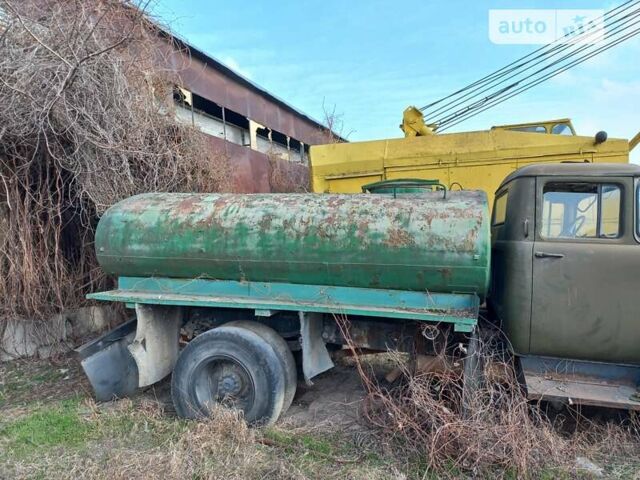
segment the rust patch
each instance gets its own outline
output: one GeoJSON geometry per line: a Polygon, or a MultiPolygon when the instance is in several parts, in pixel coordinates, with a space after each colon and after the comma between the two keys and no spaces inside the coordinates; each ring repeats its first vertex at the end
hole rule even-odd
{"type": "Polygon", "coordinates": [[[357,236],[364,238],[369,230],[369,226],[367,221],[365,220],[360,220],[362,221],[358,222],[357,229],[357,236]]]}
{"type": "Polygon", "coordinates": [[[474,251],[477,240],[479,225],[477,224],[476,226],[467,232],[463,245],[465,250],[470,251],[474,251]]]}
{"type": "Polygon", "coordinates": [[[389,230],[387,239],[385,242],[386,245],[393,247],[404,247],[408,246],[415,245],[415,239],[405,230],[394,228],[389,230]]]}
{"type": "Polygon", "coordinates": [[[452,269],[447,267],[448,268],[444,268],[438,269],[442,277],[444,284],[447,285],[451,279],[452,275],[452,269]]]}
{"type": "Polygon", "coordinates": [[[176,206],[172,209],[174,214],[181,215],[187,215],[191,213],[198,208],[202,208],[201,203],[201,198],[198,196],[192,195],[194,196],[189,196],[178,202],[176,206]]]}
{"type": "Polygon", "coordinates": [[[270,214],[265,214],[260,220],[258,223],[260,229],[265,232],[269,230],[271,226],[273,220],[273,216],[270,214]]]}
{"type": "Polygon", "coordinates": [[[144,197],[138,198],[130,199],[127,204],[127,210],[133,213],[142,213],[149,209],[148,208],[156,203],[154,198],[144,197]]]}

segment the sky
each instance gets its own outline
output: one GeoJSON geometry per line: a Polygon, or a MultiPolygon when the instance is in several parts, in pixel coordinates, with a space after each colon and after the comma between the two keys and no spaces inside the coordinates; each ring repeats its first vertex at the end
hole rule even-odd
{"type": "MultiPolygon", "coordinates": [[[[489,37],[489,9],[611,9],[623,1],[543,1],[509,0],[469,1],[456,0],[403,3],[398,1],[358,0],[288,1],[270,2],[247,0],[238,3],[200,0],[156,0],[151,12],[181,37],[298,109],[319,120],[324,119],[324,111],[334,111],[339,115],[342,135],[351,141],[402,137],[399,125],[403,111],[408,105],[423,106],[468,84],[536,49],[538,45],[506,45],[492,43],[489,37]]],[[[486,129],[494,125],[570,117],[579,135],[593,135],[600,130],[606,130],[611,138],[632,138],[640,129],[640,35],[588,61],[449,130],[458,131],[486,129]]],[[[632,154],[632,162],[640,163],[639,146],[632,154]]]]}

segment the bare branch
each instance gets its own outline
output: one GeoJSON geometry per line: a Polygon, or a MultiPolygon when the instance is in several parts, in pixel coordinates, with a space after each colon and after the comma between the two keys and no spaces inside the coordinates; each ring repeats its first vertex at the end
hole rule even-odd
{"type": "Polygon", "coordinates": [[[61,309],[82,305],[87,291],[106,287],[111,281],[98,269],[92,246],[97,216],[115,202],[137,193],[153,191],[230,191],[232,178],[227,155],[213,151],[205,136],[190,126],[177,123],[170,100],[174,85],[178,83],[178,72],[168,72],[157,63],[158,38],[145,14],[147,0],[135,3],[110,0],[64,2],[23,0],[19,3],[0,0],[6,11],[7,28],[0,43],[0,97],[4,99],[0,115],[0,217],[5,233],[0,240],[0,327],[3,318],[14,317],[45,318],[61,309]]]}

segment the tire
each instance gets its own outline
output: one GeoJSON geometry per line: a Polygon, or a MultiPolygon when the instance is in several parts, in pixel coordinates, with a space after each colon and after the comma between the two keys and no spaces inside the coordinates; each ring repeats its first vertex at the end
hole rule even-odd
{"type": "Polygon", "coordinates": [[[235,326],[222,326],[199,335],[186,346],[179,356],[173,371],[171,388],[173,401],[177,414],[183,418],[196,419],[208,416],[212,403],[223,403],[242,410],[246,421],[251,425],[270,425],[276,421],[283,408],[285,393],[285,372],[281,361],[271,345],[258,334],[248,329],[235,326]]]}
{"type": "Polygon", "coordinates": [[[279,358],[284,368],[285,378],[285,393],[282,413],[285,413],[292,404],[297,388],[297,371],[295,359],[286,341],[272,328],[258,322],[245,320],[233,321],[224,325],[235,326],[248,329],[259,335],[272,346],[276,354],[279,358]]]}

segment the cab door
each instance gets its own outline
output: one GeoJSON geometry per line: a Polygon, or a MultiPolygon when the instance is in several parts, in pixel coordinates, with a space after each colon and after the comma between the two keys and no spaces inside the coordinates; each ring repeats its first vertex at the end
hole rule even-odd
{"type": "Polygon", "coordinates": [[[640,247],[636,240],[633,214],[634,192],[632,178],[582,178],[538,177],[536,184],[536,227],[532,261],[533,265],[530,354],[568,358],[625,363],[640,363],[639,332],[640,319],[637,310],[640,294],[637,288],[637,275],[640,265],[640,247]]]}

